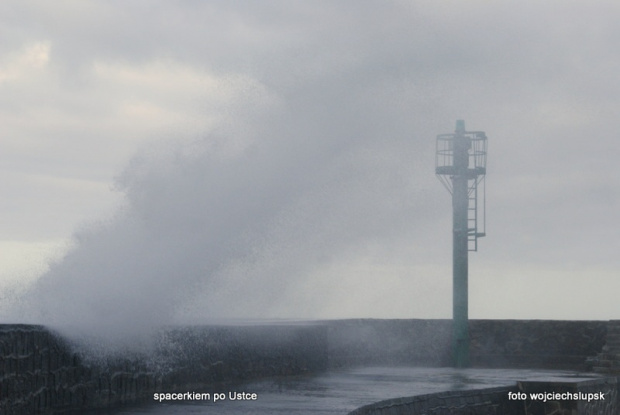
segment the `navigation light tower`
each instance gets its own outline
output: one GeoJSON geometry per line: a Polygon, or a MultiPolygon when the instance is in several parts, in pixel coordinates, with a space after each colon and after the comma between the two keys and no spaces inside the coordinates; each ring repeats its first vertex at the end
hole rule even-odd
{"type": "Polygon", "coordinates": [[[436,141],[436,175],[452,195],[453,217],[453,331],[452,335],[454,367],[469,367],[468,295],[468,251],[477,251],[479,237],[485,236],[485,202],[484,179],[486,174],[487,138],[484,132],[466,132],[464,120],[457,120],[455,133],[438,135],[436,141]]]}

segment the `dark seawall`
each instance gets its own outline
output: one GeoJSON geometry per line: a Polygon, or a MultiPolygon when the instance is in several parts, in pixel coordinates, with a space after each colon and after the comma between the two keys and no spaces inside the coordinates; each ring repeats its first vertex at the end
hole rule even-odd
{"type": "Polygon", "coordinates": [[[164,331],[157,340],[159,344],[150,355],[127,357],[109,357],[96,361],[83,355],[57,334],[41,326],[19,325],[0,325],[0,415],[17,415],[59,413],[63,411],[108,408],[152,399],[154,393],[184,391],[188,388],[227,382],[237,382],[264,377],[288,376],[323,371],[327,368],[326,329],[322,325],[299,325],[184,327],[164,331]]]}
{"type": "MultiPolygon", "coordinates": [[[[586,359],[599,353],[605,344],[607,333],[607,321],[516,320],[469,320],[470,340],[470,359],[473,367],[538,368],[578,370],[587,370],[586,359]]],[[[334,367],[356,365],[415,365],[439,367],[451,366],[451,320],[435,320],[409,319],[397,320],[351,319],[325,322],[329,328],[328,343],[330,366],[334,367]]]]}
{"type": "MultiPolygon", "coordinates": [[[[405,365],[450,366],[450,320],[387,320],[355,319],[293,324],[182,327],[162,331],[163,338],[148,356],[125,357],[95,362],[86,358],[60,336],[41,326],[19,325],[0,325],[0,413],[10,415],[57,413],[67,410],[103,408],[152,399],[153,393],[166,392],[225,382],[239,382],[263,377],[290,376],[323,371],[329,368],[363,365],[405,365]]],[[[472,365],[480,367],[520,367],[586,370],[586,359],[600,352],[605,342],[607,322],[596,321],[474,320],[470,322],[472,365]]]]}

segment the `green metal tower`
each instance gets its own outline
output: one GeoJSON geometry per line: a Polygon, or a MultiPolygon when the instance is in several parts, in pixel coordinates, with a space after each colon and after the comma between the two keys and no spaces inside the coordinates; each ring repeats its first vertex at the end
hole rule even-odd
{"type": "Polygon", "coordinates": [[[477,251],[477,238],[485,236],[485,208],[484,181],[486,173],[487,139],[484,132],[466,132],[464,120],[457,120],[455,134],[438,134],[436,144],[436,175],[452,195],[453,218],[453,362],[455,367],[469,367],[468,294],[468,251],[477,251]],[[481,201],[479,201],[479,189],[481,194],[481,201]]]}

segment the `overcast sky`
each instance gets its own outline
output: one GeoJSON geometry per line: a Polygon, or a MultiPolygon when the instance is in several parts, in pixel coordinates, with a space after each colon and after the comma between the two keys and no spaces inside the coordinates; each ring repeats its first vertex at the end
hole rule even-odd
{"type": "Polygon", "coordinates": [[[0,2],[0,190],[0,288],[5,320],[116,324],[168,323],[230,317],[303,318],[375,317],[380,318],[451,318],[451,197],[434,175],[435,135],[453,132],[456,119],[464,119],[468,130],[484,130],[489,138],[487,189],[487,236],[470,256],[470,318],[620,319],[617,296],[620,291],[620,134],[620,6],[617,2],[515,1],[12,1],[0,2]]]}

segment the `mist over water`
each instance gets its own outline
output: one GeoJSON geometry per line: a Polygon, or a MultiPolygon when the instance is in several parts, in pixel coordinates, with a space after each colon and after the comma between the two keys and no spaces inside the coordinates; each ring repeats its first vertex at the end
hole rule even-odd
{"type": "Polygon", "coordinates": [[[225,124],[198,136],[166,141],[158,146],[142,150],[118,177],[114,186],[125,195],[123,207],[110,218],[84,225],[74,233],[74,248],[46,272],[21,299],[15,315],[30,322],[50,325],[80,338],[94,335],[108,342],[131,342],[147,337],[151,331],[168,324],[206,323],[226,319],[342,317],[336,312],[338,304],[348,303],[363,317],[372,313],[365,304],[356,304],[357,291],[346,292],[354,273],[355,286],[368,293],[376,289],[373,284],[385,277],[369,269],[368,275],[358,274],[360,266],[371,264],[376,256],[388,261],[418,247],[403,246],[415,231],[414,217],[419,217],[418,230],[425,225],[422,215],[435,218],[434,206],[425,193],[426,179],[436,189],[432,174],[432,142],[424,129],[390,130],[390,110],[379,107],[399,105],[398,99],[381,101],[351,83],[334,90],[321,85],[304,85],[304,91],[285,91],[275,100],[241,105],[225,124]],[[338,93],[360,95],[355,107],[339,105],[338,93]],[[421,169],[427,170],[423,180],[419,179],[421,169]]]}

